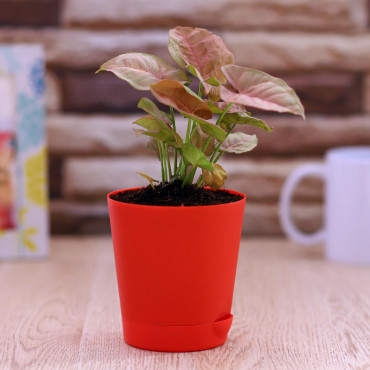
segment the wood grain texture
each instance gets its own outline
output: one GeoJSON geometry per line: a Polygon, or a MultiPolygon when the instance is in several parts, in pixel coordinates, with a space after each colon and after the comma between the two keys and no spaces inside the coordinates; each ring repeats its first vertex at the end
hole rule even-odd
{"type": "Polygon", "coordinates": [[[320,248],[305,249],[281,239],[247,239],[242,241],[235,289],[233,310],[234,320],[227,342],[221,347],[201,352],[189,353],[163,353],[140,350],[126,345],[123,340],[118,296],[111,243],[108,238],[53,238],[50,259],[37,262],[0,262],[0,369],[177,369],[370,369],[370,267],[357,267],[334,264],[324,260],[320,248]]]}

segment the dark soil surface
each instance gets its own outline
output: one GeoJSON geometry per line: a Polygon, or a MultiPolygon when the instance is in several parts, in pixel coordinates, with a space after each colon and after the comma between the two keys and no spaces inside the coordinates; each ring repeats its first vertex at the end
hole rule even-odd
{"type": "Polygon", "coordinates": [[[149,185],[143,188],[117,193],[111,196],[112,199],[125,203],[131,203],[145,205],[172,206],[190,206],[213,205],[235,202],[242,199],[242,197],[238,195],[230,193],[224,190],[218,190],[216,191],[211,189],[199,188],[194,185],[188,185],[181,189],[181,181],[175,181],[175,182],[156,185],[154,189],[149,185]]]}

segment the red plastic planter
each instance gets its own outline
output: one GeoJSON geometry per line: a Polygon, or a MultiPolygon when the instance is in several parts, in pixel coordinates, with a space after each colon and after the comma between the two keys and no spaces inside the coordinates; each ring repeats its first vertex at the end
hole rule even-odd
{"type": "Polygon", "coordinates": [[[124,190],[108,193],[108,201],[122,315],[125,342],[135,347],[149,350],[179,352],[203,350],[219,346],[225,342],[232,320],[231,308],[244,209],[245,197],[237,202],[218,205],[189,207],[171,207],[138,205],[119,202],[110,198],[113,194],[124,190]]]}

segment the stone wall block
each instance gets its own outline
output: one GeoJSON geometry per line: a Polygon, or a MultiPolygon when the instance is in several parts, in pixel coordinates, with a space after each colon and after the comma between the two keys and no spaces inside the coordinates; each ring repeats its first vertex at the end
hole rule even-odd
{"type": "MultiPolygon", "coordinates": [[[[147,181],[137,174],[136,171],[144,172],[155,179],[160,180],[160,166],[157,158],[137,157],[107,158],[97,157],[95,158],[67,158],[64,169],[64,194],[71,199],[103,199],[108,192],[115,190],[148,185],[147,181]]],[[[264,161],[249,159],[242,160],[236,161],[224,160],[219,163],[228,171],[228,179],[224,187],[245,193],[251,201],[272,202],[278,202],[282,185],[286,178],[293,170],[308,161],[264,160],[264,161]]],[[[322,197],[322,183],[318,180],[311,179],[302,182],[295,195],[298,201],[320,201],[322,197]]]]}
{"type": "Polygon", "coordinates": [[[48,158],[48,167],[49,181],[48,185],[49,189],[49,195],[51,199],[59,198],[63,198],[63,191],[62,187],[63,181],[63,172],[64,158],[59,156],[49,155],[48,158]]]}
{"type": "MultiPolygon", "coordinates": [[[[266,158],[262,160],[249,158],[247,153],[244,158],[239,160],[222,160],[219,162],[227,172],[228,178],[225,184],[226,188],[235,190],[246,194],[248,199],[255,202],[276,203],[279,199],[282,187],[288,176],[297,168],[302,165],[309,163],[322,163],[321,159],[303,160],[285,160],[270,158],[266,158]]],[[[304,179],[296,188],[293,199],[301,202],[322,201],[324,190],[322,181],[314,177],[304,179]]]]}
{"type": "Polygon", "coordinates": [[[118,78],[110,72],[101,72],[96,75],[93,71],[76,73],[72,72],[66,72],[63,81],[63,107],[65,112],[81,112],[85,113],[108,112],[138,112],[137,104],[142,97],[152,98],[152,94],[148,91],[139,91],[133,88],[125,81],[118,78]]]}
{"type": "MultiPolygon", "coordinates": [[[[141,97],[153,98],[149,91],[139,91],[134,89],[126,82],[107,72],[101,72],[96,76],[92,70],[80,72],[65,72],[63,80],[63,105],[64,111],[85,113],[108,112],[138,112],[137,104],[141,97]]],[[[362,94],[361,81],[358,76],[346,73],[315,73],[309,74],[278,74],[277,77],[283,78],[291,87],[295,89],[305,108],[306,114],[314,113],[339,114],[351,114],[360,112],[362,108],[361,99],[362,94]]],[[[193,86],[193,90],[197,91],[197,86],[193,86]]]]}
{"type": "Polygon", "coordinates": [[[0,26],[27,26],[31,27],[50,26],[54,26],[59,24],[59,0],[28,0],[26,1],[0,0],[0,26]]]}
{"type": "Polygon", "coordinates": [[[329,117],[324,115],[308,116],[305,121],[299,117],[278,115],[270,118],[266,116],[264,119],[275,129],[271,132],[266,132],[259,129],[243,126],[239,126],[238,130],[251,134],[256,134],[259,139],[258,146],[251,153],[252,155],[273,156],[302,156],[323,155],[329,148],[339,146],[362,145],[369,145],[370,139],[370,116],[366,115],[342,116],[337,116],[329,117]]]}
{"type": "Polygon", "coordinates": [[[296,92],[300,98],[305,109],[306,114],[319,113],[339,115],[342,114],[352,114],[362,112],[362,94],[361,77],[355,74],[343,73],[320,73],[304,74],[293,75],[277,75],[287,82],[296,92]]]}
{"type": "Polygon", "coordinates": [[[103,155],[127,154],[134,155],[148,153],[146,146],[148,138],[144,136],[135,137],[132,123],[140,116],[136,115],[113,116],[105,115],[49,115],[47,121],[47,134],[49,149],[52,154],[68,156],[69,155],[94,155],[98,154],[103,155]]]}
{"type": "Polygon", "coordinates": [[[354,72],[370,70],[370,37],[368,33],[347,36],[333,33],[322,34],[290,32],[271,33],[264,31],[251,33],[247,32],[238,32],[226,31],[221,34],[225,42],[229,47],[235,56],[236,64],[248,66],[254,68],[273,72],[286,70],[291,72],[304,70],[309,71],[321,70],[332,71],[349,71],[354,72]]]}
{"type": "Polygon", "coordinates": [[[87,158],[69,158],[66,160],[64,176],[64,191],[66,196],[71,198],[88,199],[103,199],[108,192],[120,189],[130,188],[140,186],[145,186],[149,183],[135,171],[139,171],[145,173],[155,179],[160,179],[160,166],[155,158],[140,158],[134,157],[112,158],[91,157],[87,158]]]}
{"type": "MultiPolygon", "coordinates": [[[[102,203],[53,200],[50,205],[51,230],[53,234],[106,234],[110,233],[109,218],[108,210],[106,202],[102,203]]],[[[283,233],[278,215],[278,208],[276,204],[264,204],[248,201],[246,204],[242,230],[243,236],[283,236],[283,233]]],[[[315,231],[322,226],[323,210],[320,204],[314,202],[312,203],[296,203],[292,208],[292,217],[297,226],[304,232],[310,233],[315,231]]]]}
{"type": "MultiPolygon", "coordinates": [[[[309,32],[228,31],[214,31],[221,36],[235,55],[236,64],[247,66],[273,73],[322,70],[344,72],[353,72],[370,71],[370,34],[365,33],[355,34],[344,34],[309,32]]],[[[92,31],[72,29],[68,30],[46,29],[38,30],[3,28],[0,31],[0,42],[38,42],[44,45],[46,50],[46,56],[49,66],[72,69],[91,69],[95,70],[104,62],[120,54],[131,51],[145,52],[158,55],[171,62],[167,49],[168,41],[168,30],[138,30],[92,31]]]]}
{"type": "Polygon", "coordinates": [[[364,108],[365,112],[370,113],[370,74],[367,74],[364,81],[364,108]]]}
{"type": "Polygon", "coordinates": [[[110,233],[109,216],[106,202],[102,203],[91,203],[73,202],[57,200],[53,200],[50,205],[50,221],[52,234],[106,234],[110,233]]]}
{"type": "MultiPolygon", "coordinates": [[[[243,234],[246,236],[268,235],[273,236],[280,236],[284,234],[280,223],[277,204],[269,205],[270,204],[250,203],[247,202],[245,212],[243,223],[243,234]]],[[[301,204],[297,203],[292,208],[292,217],[297,227],[305,233],[311,233],[319,229],[323,224],[323,208],[321,204],[314,203],[306,204],[301,204]]]]}
{"type": "MultiPolygon", "coordinates": [[[[258,146],[252,151],[243,156],[226,154],[224,157],[238,159],[248,157],[256,157],[321,156],[331,147],[349,145],[368,145],[370,141],[370,115],[338,116],[329,117],[316,115],[307,116],[306,121],[299,117],[276,114],[272,115],[258,114],[259,118],[263,119],[275,129],[269,133],[251,126],[238,126],[236,130],[251,134],[256,134],[259,140],[258,146]]],[[[136,138],[132,130],[132,123],[141,116],[137,114],[121,115],[86,115],[64,114],[62,115],[49,115],[47,121],[49,151],[56,155],[116,155],[120,154],[129,155],[150,155],[146,148],[147,138],[142,136],[136,138]]],[[[178,119],[178,129],[184,130],[186,122],[178,119]]]]}
{"type": "Polygon", "coordinates": [[[61,68],[76,69],[88,69],[97,70],[101,64],[114,57],[125,52],[136,51],[145,52],[161,56],[169,61],[171,60],[167,50],[168,38],[168,32],[155,30],[143,31],[130,30],[122,31],[91,31],[80,29],[69,30],[53,28],[41,29],[37,30],[35,29],[21,28],[17,29],[11,28],[0,28],[0,42],[9,43],[41,43],[44,47],[46,51],[46,58],[49,66],[61,68]]]}
{"type": "Polygon", "coordinates": [[[332,30],[345,32],[350,31],[357,31],[366,28],[366,5],[363,0],[328,0],[324,2],[305,0],[251,0],[247,1],[243,0],[212,0],[212,6],[205,2],[194,0],[188,0],[185,7],[181,0],[173,0],[169,2],[165,0],[158,0],[154,2],[149,2],[145,0],[137,0],[133,2],[124,2],[117,0],[111,0],[108,7],[103,0],[86,0],[82,2],[78,0],[67,0],[65,5],[64,24],[70,26],[105,28],[133,27],[138,28],[170,28],[179,24],[183,25],[210,28],[247,29],[270,29],[327,31],[332,30]]]}
{"type": "Polygon", "coordinates": [[[49,113],[56,113],[61,111],[62,107],[62,95],[61,84],[59,79],[56,74],[48,70],[46,73],[45,84],[45,101],[46,111],[49,113]]]}

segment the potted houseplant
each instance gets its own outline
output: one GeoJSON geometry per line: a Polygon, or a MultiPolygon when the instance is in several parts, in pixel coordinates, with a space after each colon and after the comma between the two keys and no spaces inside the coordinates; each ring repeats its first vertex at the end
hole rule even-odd
{"type": "Polygon", "coordinates": [[[164,351],[195,351],[219,346],[225,342],[232,320],[231,307],[245,200],[245,195],[220,188],[226,180],[226,171],[217,162],[224,153],[241,153],[251,151],[257,144],[257,136],[233,131],[237,125],[252,125],[271,132],[266,123],[247,112],[245,107],[304,115],[304,109],[295,92],[283,81],[260,71],[235,65],[233,56],[220,37],[204,29],[187,27],[177,27],[169,31],[169,51],[178,68],[169,64],[157,56],[136,52],[119,55],[103,64],[98,71],[109,71],[139,90],[150,90],[157,101],[170,108],[167,112],[163,111],[150,99],[142,98],[137,106],[147,113],[134,122],[136,135],[148,135],[148,147],[156,152],[161,166],[162,179],[158,185],[150,175],[141,173],[149,182],[148,187],[113,191],[108,196],[108,201],[125,339],[128,344],[144,349],[164,351]],[[174,111],[188,119],[186,134],[181,138],[174,111]],[[199,79],[198,93],[190,89],[188,75],[199,79]]]}

